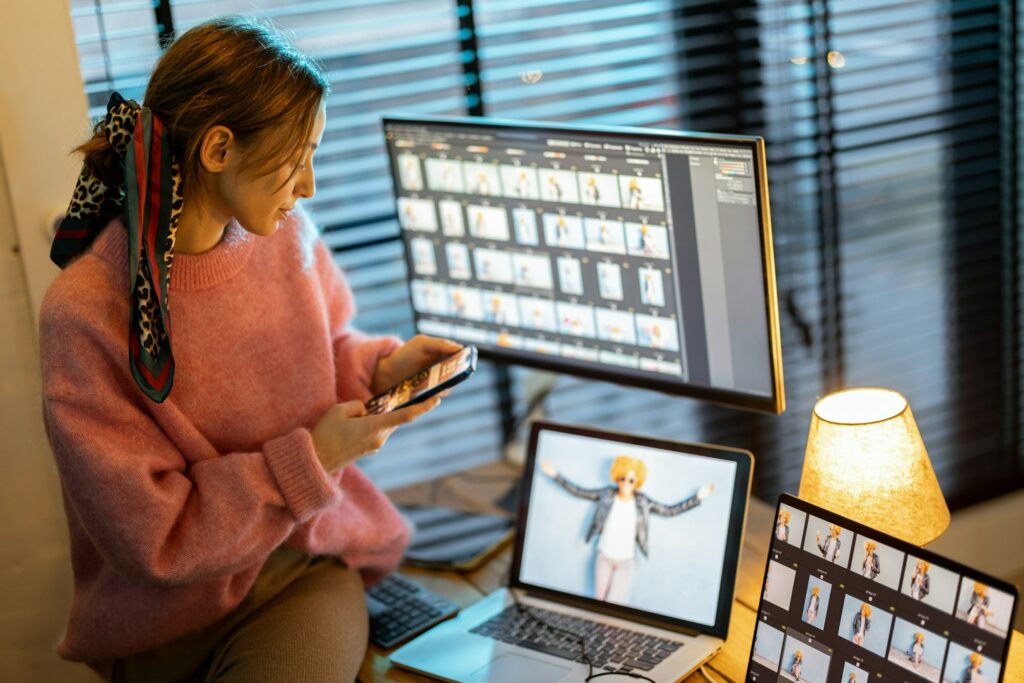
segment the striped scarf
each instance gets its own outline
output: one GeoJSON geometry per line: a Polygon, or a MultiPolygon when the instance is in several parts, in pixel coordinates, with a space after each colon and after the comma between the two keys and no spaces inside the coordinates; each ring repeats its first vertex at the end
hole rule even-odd
{"type": "Polygon", "coordinates": [[[161,402],[168,396],[173,382],[174,362],[171,350],[171,324],[167,299],[175,236],[182,205],[180,172],[172,154],[170,133],[151,110],[114,92],[110,97],[104,122],[107,139],[111,147],[123,161],[124,178],[122,183],[110,187],[94,176],[87,165],[83,165],[68,211],[58,228],[51,250],[51,259],[62,269],[76,256],[84,252],[108,222],[121,213],[128,231],[130,299],[129,342],[129,364],[137,385],[152,401],[161,402]]]}

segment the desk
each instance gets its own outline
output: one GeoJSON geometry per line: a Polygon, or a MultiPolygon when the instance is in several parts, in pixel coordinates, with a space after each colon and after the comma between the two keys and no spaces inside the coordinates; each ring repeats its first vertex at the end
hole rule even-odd
{"type": "MultiPolygon", "coordinates": [[[[711,661],[712,675],[738,683],[744,679],[756,621],[756,610],[772,531],[774,507],[752,498],[737,579],[737,589],[728,636],[723,648],[711,661]]],[[[467,509],[496,511],[490,502],[496,499],[516,475],[510,466],[498,462],[477,469],[463,476],[456,476],[440,482],[413,487],[392,493],[395,501],[407,504],[428,504],[441,491],[445,491],[444,504],[467,509]]],[[[504,584],[511,559],[511,547],[507,547],[478,570],[465,574],[404,568],[400,572],[465,607],[504,584]]],[[[391,666],[386,651],[371,645],[360,673],[362,683],[382,681],[422,682],[432,680],[391,666]]],[[[1003,680],[1007,683],[1024,682],[1024,634],[1013,631],[1009,660],[1003,680]]],[[[695,673],[684,680],[707,683],[700,673],[695,673]]]]}

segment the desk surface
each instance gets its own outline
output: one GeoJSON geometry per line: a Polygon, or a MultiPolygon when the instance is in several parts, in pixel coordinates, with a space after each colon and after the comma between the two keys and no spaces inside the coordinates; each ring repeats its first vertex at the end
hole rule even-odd
{"type": "MultiPolygon", "coordinates": [[[[771,532],[773,507],[752,498],[737,580],[737,589],[728,636],[723,648],[711,661],[712,675],[737,683],[744,680],[756,619],[756,609],[771,532]]],[[[513,479],[516,473],[502,463],[494,463],[462,476],[457,475],[442,482],[413,487],[392,493],[395,500],[407,504],[431,504],[443,489],[443,504],[467,509],[496,511],[490,503],[497,498],[513,479]]],[[[451,599],[464,608],[503,585],[511,558],[511,548],[507,547],[481,568],[470,573],[444,572],[404,568],[400,572],[418,581],[428,588],[451,599]]],[[[360,681],[390,681],[419,682],[432,680],[425,677],[392,667],[386,651],[371,645],[360,673],[360,681]]],[[[1007,683],[1024,681],[1024,634],[1013,631],[1009,660],[1003,680],[1007,683]]],[[[695,673],[684,680],[706,682],[701,673],[695,673]]]]}

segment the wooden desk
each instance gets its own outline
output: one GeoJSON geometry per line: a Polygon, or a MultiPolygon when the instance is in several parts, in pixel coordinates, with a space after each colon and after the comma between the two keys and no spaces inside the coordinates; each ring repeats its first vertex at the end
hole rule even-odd
{"type": "MultiPolygon", "coordinates": [[[[744,680],[755,627],[757,607],[772,528],[774,507],[752,498],[738,574],[736,594],[729,631],[724,647],[710,662],[711,672],[718,680],[738,683],[744,680]]],[[[392,494],[396,501],[408,504],[433,504],[435,496],[446,505],[468,509],[498,511],[490,502],[499,496],[516,475],[509,466],[495,462],[461,477],[450,478],[444,482],[413,487],[392,494]]],[[[481,568],[466,574],[404,568],[400,572],[465,607],[505,584],[508,568],[511,561],[511,548],[507,547],[481,568]]],[[[423,682],[432,679],[392,667],[385,651],[371,645],[360,673],[360,681],[366,683],[382,681],[423,682]]],[[[1024,682],[1024,634],[1013,631],[1009,661],[1003,680],[1007,683],[1024,682]]],[[[684,680],[706,683],[702,675],[696,672],[684,680]]]]}

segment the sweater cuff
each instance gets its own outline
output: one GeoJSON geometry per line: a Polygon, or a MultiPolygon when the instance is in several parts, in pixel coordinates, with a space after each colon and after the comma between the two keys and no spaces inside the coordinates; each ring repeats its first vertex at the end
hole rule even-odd
{"type": "Polygon", "coordinates": [[[285,435],[266,442],[263,451],[269,468],[290,510],[299,523],[305,522],[320,510],[336,502],[337,488],[317,458],[311,434],[307,429],[298,428],[285,435]]]}

